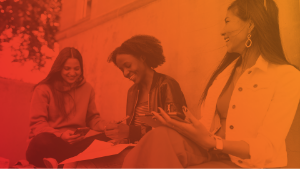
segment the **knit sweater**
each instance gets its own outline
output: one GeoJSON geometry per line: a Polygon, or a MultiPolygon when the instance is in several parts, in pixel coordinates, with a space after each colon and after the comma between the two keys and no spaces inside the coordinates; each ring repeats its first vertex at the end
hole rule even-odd
{"type": "Polygon", "coordinates": [[[96,108],[95,101],[95,94],[94,90],[90,84],[85,82],[78,87],[78,88],[67,91],[64,95],[65,105],[67,116],[62,115],[61,110],[56,106],[52,91],[48,85],[44,84],[38,85],[35,89],[31,100],[30,111],[30,129],[29,140],[35,136],[40,133],[45,132],[49,132],[54,134],[58,137],[60,137],[64,131],[69,129],[74,131],[79,127],[88,127],[94,130],[101,131],[104,129],[104,121],[100,117],[100,115],[96,108]]]}

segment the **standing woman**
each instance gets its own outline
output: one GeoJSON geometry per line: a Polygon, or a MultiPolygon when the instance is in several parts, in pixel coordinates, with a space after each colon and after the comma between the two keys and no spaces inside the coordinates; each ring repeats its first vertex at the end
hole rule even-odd
{"type": "Polygon", "coordinates": [[[165,62],[165,58],[163,54],[163,50],[159,40],[152,36],[144,35],[137,35],[127,40],[119,47],[112,52],[109,58],[109,62],[113,62],[123,73],[124,76],[134,82],[133,86],[128,90],[127,101],[127,108],[126,113],[129,117],[127,120],[127,125],[123,124],[119,124],[119,129],[107,131],[105,132],[107,136],[113,139],[120,139],[125,138],[129,139],[129,142],[134,142],[139,141],[144,134],[152,129],[152,127],[145,124],[140,120],[141,116],[149,115],[153,111],[158,111],[158,107],[162,107],[167,112],[176,112],[178,117],[182,119],[185,117],[182,111],[182,106],[186,106],[186,102],[183,94],[177,81],[166,75],[157,72],[153,69],[161,65],[165,62]]]}
{"type": "Polygon", "coordinates": [[[90,145],[95,138],[106,141],[111,140],[103,134],[85,139],[83,135],[73,133],[77,128],[86,127],[98,131],[103,131],[105,125],[96,108],[95,101],[95,92],[91,85],[85,81],[83,74],[83,62],[81,54],[77,49],[70,47],[65,47],[58,55],[47,77],[35,86],[31,101],[30,112],[30,131],[29,138],[31,139],[26,154],[27,159],[29,162],[37,167],[47,167],[55,165],[70,157],[74,156],[81,152],[90,145]]]}
{"type": "Polygon", "coordinates": [[[190,124],[179,122],[172,119],[160,108],[161,115],[153,111],[156,118],[168,127],[159,127],[148,133],[142,138],[137,146],[129,152],[122,166],[131,168],[138,167],[164,167],[175,168],[193,166],[199,168],[244,167],[248,168],[257,167],[283,167],[287,165],[287,155],[285,141],[288,132],[296,112],[300,97],[300,74],[298,70],[287,62],[281,44],[278,21],[278,10],[274,0],[235,0],[228,8],[224,29],[222,33],[226,42],[228,52],[206,86],[201,101],[201,118],[199,122],[185,107],[184,111],[190,124]]]}

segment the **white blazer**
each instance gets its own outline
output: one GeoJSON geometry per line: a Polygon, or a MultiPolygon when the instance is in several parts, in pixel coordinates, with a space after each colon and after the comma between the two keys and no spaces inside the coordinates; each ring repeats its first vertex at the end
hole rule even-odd
{"type": "MultiPolygon", "coordinates": [[[[248,168],[253,167],[282,167],[287,165],[287,155],[286,151],[285,140],[295,115],[300,98],[300,73],[297,69],[290,65],[277,65],[268,62],[260,55],[254,66],[246,70],[240,77],[237,82],[231,97],[229,108],[226,121],[226,132],[225,134],[226,140],[237,141],[244,141],[248,143],[250,147],[250,154],[251,158],[244,160],[235,156],[230,155],[231,161],[240,166],[248,168]]],[[[205,100],[201,106],[201,121],[209,131],[214,133],[221,127],[219,115],[216,112],[216,104],[219,96],[228,80],[237,60],[228,66],[224,71],[219,74],[209,89],[205,100]]]]}

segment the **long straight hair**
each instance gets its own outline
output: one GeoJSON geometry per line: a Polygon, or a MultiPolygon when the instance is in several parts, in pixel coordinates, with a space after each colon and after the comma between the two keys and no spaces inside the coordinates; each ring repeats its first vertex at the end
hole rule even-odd
{"type": "MultiPolygon", "coordinates": [[[[251,20],[254,24],[254,28],[251,33],[251,39],[254,44],[258,44],[259,49],[262,57],[266,60],[271,63],[278,64],[289,64],[285,57],[282,46],[280,36],[278,18],[278,9],[275,2],[272,0],[266,0],[266,6],[264,6],[264,0],[235,0],[228,8],[228,10],[232,10],[234,14],[242,20],[245,21],[251,20]]],[[[229,65],[236,59],[241,56],[240,54],[234,53],[227,53],[217,68],[214,72],[207,85],[202,95],[200,100],[200,104],[205,100],[209,89],[212,84],[218,75],[229,65]]],[[[229,79],[229,81],[231,80],[235,69],[234,69],[229,79]]],[[[241,61],[241,59],[237,63],[238,65],[241,61]]],[[[228,82],[225,87],[228,87],[228,82]]]]}
{"type": "Polygon", "coordinates": [[[78,50],[72,47],[66,47],[60,51],[56,59],[53,64],[49,73],[46,77],[46,78],[34,86],[34,90],[38,85],[44,84],[48,85],[50,88],[52,92],[54,98],[55,104],[60,112],[61,112],[63,116],[66,116],[67,114],[65,107],[65,102],[64,97],[67,93],[69,91],[64,91],[63,88],[63,79],[61,75],[61,72],[63,68],[66,61],[70,58],[74,58],[78,60],[80,64],[81,71],[81,75],[80,76],[73,86],[73,88],[75,88],[82,82],[84,78],[83,73],[83,61],[82,56],[78,50]]]}

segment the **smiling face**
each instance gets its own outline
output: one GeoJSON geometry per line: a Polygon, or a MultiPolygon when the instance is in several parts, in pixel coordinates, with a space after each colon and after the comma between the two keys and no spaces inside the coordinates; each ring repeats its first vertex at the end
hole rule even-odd
{"type": "Polygon", "coordinates": [[[245,48],[245,43],[247,40],[247,36],[251,31],[253,28],[253,23],[250,22],[252,21],[244,21],[237,17],[233,11],[234,10],[228,10],[227,13],[225,20],[225,26],[222,32],[222,36],[224,36],[224,40],[226,41],[227,51],[230,53],[234,53],[232,52],[238,53],[242,53],[246,47],[245,48]]]}
{"type": "Polygon", "coordinates": [[[131,80],[135,83],[140,83],[145,75],[145,74],[147,67],[147,66],[144,60],[135,57],[129,54],[118,54],[116,57],[116,64],[119,69],[123,72],[124,77],[125,77],[131,80]]]}
{"type": "Polygon", "coordinates": [[[62,70],[61,71],[61,75],[64,81],[69,84],[71,85],[81,76],[82,72],[80,64],[78,60],[79,59],[73,58],[69,58],[65,63],[62,70]]]}

